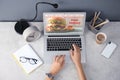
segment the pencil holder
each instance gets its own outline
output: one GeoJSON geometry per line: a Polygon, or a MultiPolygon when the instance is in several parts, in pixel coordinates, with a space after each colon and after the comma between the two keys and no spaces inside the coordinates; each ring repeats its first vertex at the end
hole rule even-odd
{"type": "Polygon", "coordinates": [[[90,21],[90,23],[88,24],[88,29],[91,30],[93,33],[97,34],[98,32],[100,32],[101,28],[103,27],[103,25],[98,27],[95,27],[97,25],[103,22],[103,20],[101,18],[98,18],[95,23],[93,23],[93,19],[90,21]],[[93,25],[93,24],[95,24],[93,25]]]}

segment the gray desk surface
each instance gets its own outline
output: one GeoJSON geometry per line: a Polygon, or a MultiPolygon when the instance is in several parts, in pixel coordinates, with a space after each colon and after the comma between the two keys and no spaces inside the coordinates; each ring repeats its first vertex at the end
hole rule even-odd
{"type": "MultiPolygon", "coordinates": [[[[120,34],[119,36],[120,28],[120,22],[110,22],[102,28],[102,32],[105,32],[107,35],[109,40],[110,40],[116,43],[118,46],[114,53],[109,60],[100,55],[101,51],[102,51],[106,44],[98,45],[95,41],[95,34],[94,34],[88,30],[87,31],[87,27],[85,30],[86,46],[87,62],[84,64],[83,65],[87,80],[120,80],[120,75],[119,77],[120,71],[120,46],[119,48],[120,40],[120,34]]],[[[0,80],[44,80],[45,76],[45,74],[49,69],[50,65],[49,64],[45,64],[40,67],[32,73],[30,75],[26,75],[23,71],[20,66],[18,66],[12,57],[11,54],[26,44],[27,44],[21,35],[17,34],[14,30],[14,26],[15,22],[0,22],[0,80]]],[[[78,78],[76,70],[73,64],[65,64],[65,66],[61,72],[57,75],[55,80],[78,80],[78,78]]],[[[34,42],[30,43],[32,46],[42,58],[44,53],[43,48],[44,44],[43,43],[43,35],[40,39],[34,42]]],[[[43,25],[39,22],[33,22],[30,24],[35,25],[40,29],[43,29],[43,26],[40,25],[43,25]]]]}

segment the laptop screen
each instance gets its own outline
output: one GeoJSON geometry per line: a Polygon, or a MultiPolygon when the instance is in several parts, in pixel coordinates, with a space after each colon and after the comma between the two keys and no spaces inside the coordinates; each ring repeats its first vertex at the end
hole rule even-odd
{"type": "Polygon", "coordinates": [[[84,12],[46,12],[48,13],[43,13],[44,25],[44,31],[45,35],[78,35],[83,34],[84,30],[85,24],[86,13],[84,12]]]}

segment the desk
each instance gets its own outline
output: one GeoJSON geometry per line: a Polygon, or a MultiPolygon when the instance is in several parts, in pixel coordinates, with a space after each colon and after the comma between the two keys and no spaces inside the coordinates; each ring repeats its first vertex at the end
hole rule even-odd
{"type": "MultiPolygon", "coordinates": [[[[120,22],[110,22],[102,28],[102,32],[105,32],[110,40],[116,43],[118,46],[114,53],[110,59],[107,59],[100,55],[101,52],[105,46],[105,44],[99,45],[95,42],[95,34],[94,34],[88,30],[87,29],[87,28],[85,30],[86,46],[87,62],[84,64],[83,65],[87,80],[119,80],[120,78],[120,46],[119,48],[120,40],[120,22]]],[[[14,26],[16,22],[0,22],[0,80],[44,80],[45,76],[45,74],[49,69],[50,65],[49,64],[45,64],[40,67],[32,73],[30,75],[26,75],[23,71],[20,66],[18,66],[12,57],[11,54],[26,44],[26,43],[22,36],[18,34],[14,31],[14,26]]],[[[61,72],[57,75],[55,80],[78,80],[78,78],[76,70],[74,65],[72,64],[65,64],[65,66],[61,72]]],[[[40,39],[34,42],[29,43],[35,50],[40,56],[42,58],[43,58],[44,48],[43,50],[44,43],[43,35],[40,39]]],[[[40,29],[43,29],[42,23],[38,22],[31,22],[31,25],[35,25],[36,26],[40,29]]],[[[87,25],[85,26],[87,27],[87,25]]]]}

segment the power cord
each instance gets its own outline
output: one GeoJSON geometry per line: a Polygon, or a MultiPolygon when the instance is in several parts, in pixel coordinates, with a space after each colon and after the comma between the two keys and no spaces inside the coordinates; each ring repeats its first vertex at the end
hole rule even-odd
{"type": "Polygon", "coordinates": [[[20,34],[23,34],[23,31],[31,25],[27,22],[29,21],[34,21],[36,18],[38,14],[38,5],[41,4],[47,4],[51,5],[55,8],[58,8],[58,4],[54,3],[53,5],[53,3],[45,2],[37,2],[35,8],[35,17],[34,15],[33,19],[30,20],[26,19],[21,19],[18,21],[17,22],[15,25],[15,31],[20,34]]]}
{"type": "Polygon", "coordinates": [[[53,3],[45,2],[37,2],[35,8],[35,15],[33,19],[29,20],[26,21],[33,21],[37,18],[38,12],[38,5],[41,4],[47,4],[51,5],[55,8],[58,8],[58,4],[54,3],[53,5],[53,3]]]}

